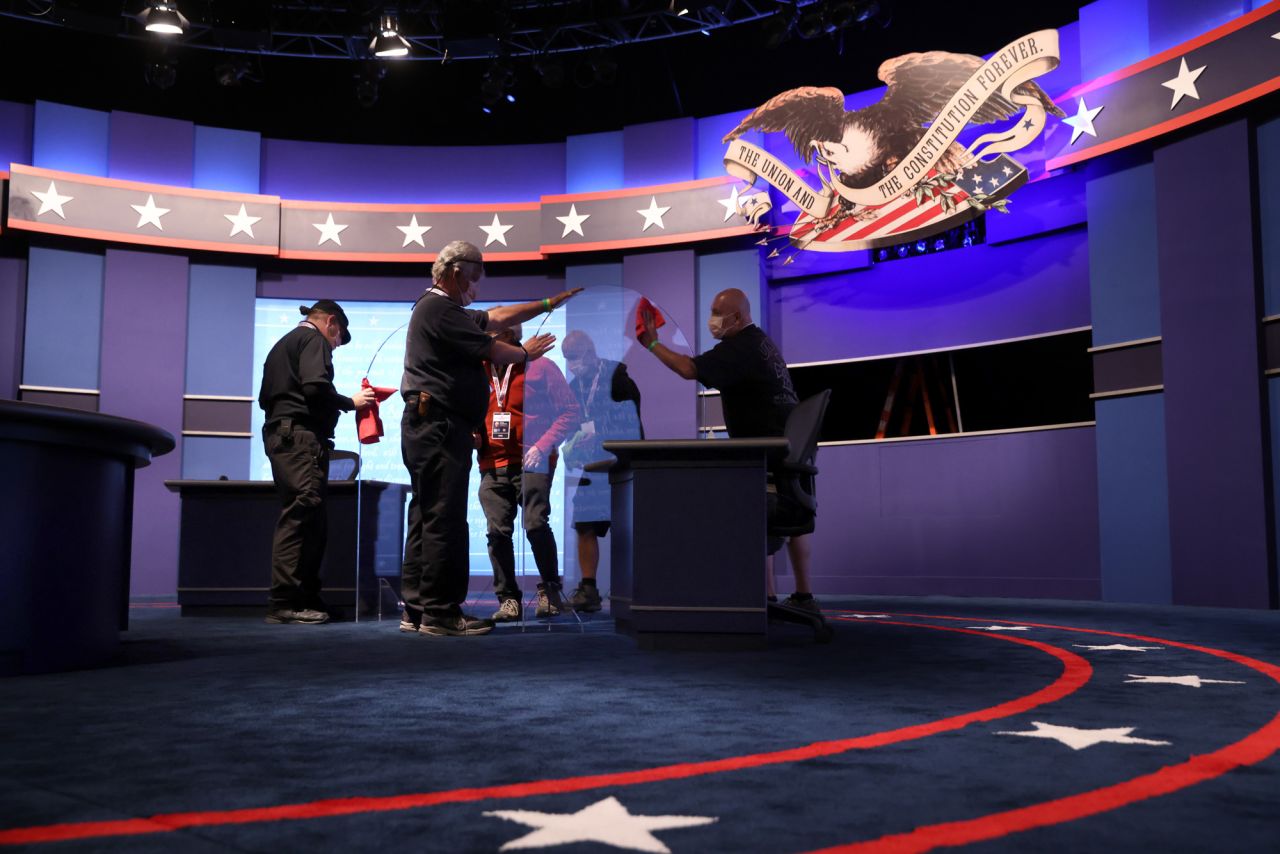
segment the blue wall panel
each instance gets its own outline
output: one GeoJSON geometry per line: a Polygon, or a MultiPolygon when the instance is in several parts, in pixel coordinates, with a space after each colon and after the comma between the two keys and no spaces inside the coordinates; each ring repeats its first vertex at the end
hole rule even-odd
{"type": "Polygon", "coordinates": [[[242,396],[252,396],[254,311],[257,282],[257,268],[225,265],[191,264],[189,283],[185,390],[187,394],[242,396]]]}
{"type": "Polygon", "coordinates": [[[1256,142],[1258,173],[1258,185],[1257,196],[1259,201],[1260,235],[1266,315],[1280,314],[1280,117],[1258,125],[1256,132],[1256,142]]]}
{"type": "Polygon", "coordinates": [[[256,439],[218,437],[186,436],[182,443],[182,479],[216,480],[224,476],[231,480],[250,480],[250,443],[256,439]]]}
{"type": "Polygon", "coordinates": [[[195,129],[194,148],[193,186],[206,189],[245,193],[258,193],[260,184],[261,136],[255,132],[224,129],[197,125],[195,129]]]}
{"type": "Polygon", "coordinates": [[[1166,449],[1164,429],[1165,408],[1163,394],[1153,394],[1095,402],[1102,593],[1105,601],[1169,604],[1172,600],[1172,587],[1166,449]]]}
{"type": "Polygon", "coordinates": [[[1147,0],[1149,12],[1149,46],[1151,53],[1155,54],[1175,46],[1215,28],[1249,11],[1250,3],[1246,0],[1147,0]]]}
{"type": "Polygon", "coordinates": [[[566,141],[566,160],[565,193],[583,193],[617,189],[624,185],[623,131],[613,131],[586,135],[569,136],[566,141]]]}
{"type": "Polygon", "coordinates": [[[768,309],[759,252],[753,248],[699,254],[696,267],[697,295],[695,330],[684,330],[690,340],[696,342],[696,351],[702,353],[716,344],[707,327],[712,300],[719,291],[733,287],[738,288],[745,292],[751,304],[754,321],[764,329],[768,329],[768,309]]]}
{"type": "Polygon", "coordinates": [[[104,112],[37,100],[35,107],[32,149],[32,165],[40,167],[97,176],[107,176],[110,132],[110,115],[104,112]]]}
{"type": "Polygon", "coordinates": [[[1081,55],[1081,76],[1083,80],[1090,80],[1143,59],[1151,54],[1147,0],[1098,0],[1081,8],[1079,14],[1081,55]]]}
{"type": "Polygon", "coordinates": [[[1156,200],[1155,172],[1149,156],[1142,152],[1116,154],[1086,166],[1086,198],[1089,227],[1089,273],[1095,346],[1151,337],[1160,335],[1160,309],[1155,206],[1156,200]]]}
{"type": "Polygon", "coordinates": [[[23,384],[31,385],[91,389],[99,388],[99,369],[102,317],[104,260],[103,254],[32,246],[29,255],[23,371],[23,384]]]}
{"type": "Polygon", "coordinates": [[[1069,170],[1054,177],[1032,182],[1015,193],[1010,201],[1009,214],[991,213],[986,216],[986,240],[989,245],[1037,235],[1085,223],[1087,215],[1083,173],[1078,170],[1069,170]]]}
{"type": "Polygon", "coordinates": [[[696,124],[692,117],[624,127],[624,187],[635,187],[694,180],[696,173],[696,124]]]}
{"type": "MultiPolygon", "coordinates": [[[[696,179],[717,177],[726,175],[723,163],[723,155],[729,145],[722,141],[723,137],[734,129],[741,120],[750,112],[750,108],[715,116],[696,119],[696,179]]],[[[740,137],[745,141],[759,145],[762,135],[757,131],[751,131],[740,137]]]]}
{"type": "Polygon", "coordinates": [[[4,101],[0,101],[0,171],[7,171],[11,163],[30,164],[32,160],[32,143],[34,112],[32,105],[4,101]]]}

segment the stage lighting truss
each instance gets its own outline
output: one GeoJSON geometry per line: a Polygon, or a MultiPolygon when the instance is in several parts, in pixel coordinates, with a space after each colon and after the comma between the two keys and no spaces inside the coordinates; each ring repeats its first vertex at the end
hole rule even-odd
{"type": "Polygon", "coordinates": [[[489,32],[451,33],[447,25],[440,31],[441,11],[450,7],[439,0],[406,0],[395,5],[398,15],[369,20],[367,2],[323,0],[264,0],[255,8],[262,24],[249,30],[191,11],[196,20],[182,18],[174,2],[147,4],[140,15],[126,10],[115,17],[100,5],[76,3],[74,13],[60,13],[61,2],[43,10],[28,0],[0,0],[0,16],[71,28],[115,33],[126,38],[152,38],[144,28],[153,13],[181,18],[181,31],[165,38],[183,46],[229,52],[325,59],[361,59],[381,55],[380,46],[408,51],[402,59],[424,61],[491,60],[495,57],[540,57],[597,50],[685,36],[714,35],[714,30],[782,16],[790,22],[809,7],[826,8],[832,0],[690,0],[676,3],[615,0],[611,3],[533,0],[510,0],[496,5],[489,32]]]}

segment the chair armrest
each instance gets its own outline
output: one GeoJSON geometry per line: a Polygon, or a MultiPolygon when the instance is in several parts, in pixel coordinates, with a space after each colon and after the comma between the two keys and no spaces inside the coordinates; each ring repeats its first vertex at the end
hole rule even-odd
{"type": "Polygon", "coordinates": [[[800,463],[784,463],[779,463],[778,471],[786,473],[801,474],[815,476],[820,472],[817,468],[811,465],[800,463]]]}

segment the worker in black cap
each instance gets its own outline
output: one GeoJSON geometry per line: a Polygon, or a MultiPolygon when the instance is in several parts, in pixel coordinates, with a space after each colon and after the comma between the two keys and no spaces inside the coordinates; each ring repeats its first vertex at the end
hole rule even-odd
{"type": "Polygon", "coordinates": [[[341,307],[333,300],[320,300],[310,307],[299,306],[305,319],[276,343],[266,358],[258,403],[267,415],[262,435],[281,506],[273,538],[271,590],[267,623],[325,623],[330,617],[320,596],[320,568],[326,543],[327,513],[325,506],[329,458],[334,430],[341,411],[366,409],[376,400],[372,388],[363,388],[350,397],[341,396],[333,386],[332,350],[351,341],[347,318],[341,307]]]}

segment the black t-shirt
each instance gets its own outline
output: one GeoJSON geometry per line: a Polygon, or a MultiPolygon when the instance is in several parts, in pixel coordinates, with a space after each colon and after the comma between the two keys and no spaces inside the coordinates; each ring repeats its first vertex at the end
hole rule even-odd
{"type": "Polygon", "coordinates": [[[416,302],[409,322],[401,393],[426,392],[432,396],[432,406],[440,405],[473,425],[480,425],[485,418],[489,395],[489,386],[483,363],[492,350],[492,339],[484,332],[488,322],[487,312],[464,309],[448,297],[434,291],[427,291],[416,302]]]}
{"type": "Polygon", "coordinates": [[[731,438],[750,438],[783,436],[787,417],[798,402],[787,367],[778,348],[760,328],[753,324],[720,341],[709,351],[693,358],[699,381],[706,387],[720,390],[726,427],[731,438]]]}
{"type": "Polygon", "coordinates": [[[268,422],[287,417],[308,426],[322,438],[331,438],[340,413],[354,408],[353,400],[337,393],[333,385],[332,347],[326,338],[312,325],[304,322],[285,335],[272,347],[264,363],[263,378],[258,400],[268,422]]]}

